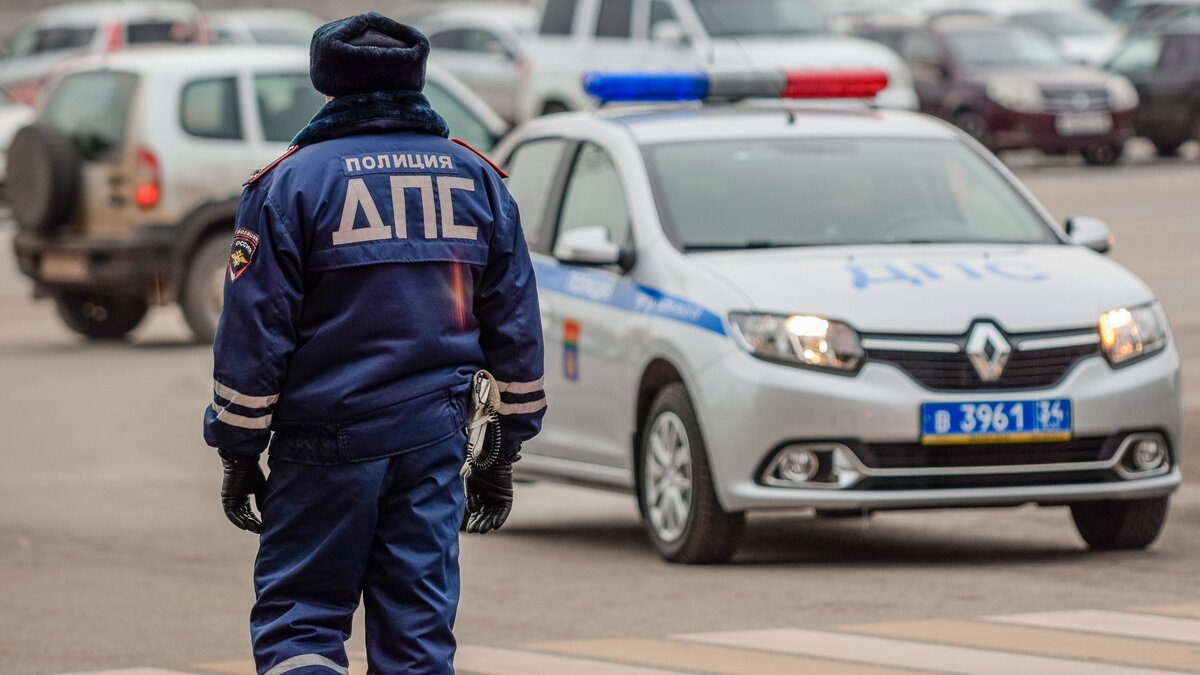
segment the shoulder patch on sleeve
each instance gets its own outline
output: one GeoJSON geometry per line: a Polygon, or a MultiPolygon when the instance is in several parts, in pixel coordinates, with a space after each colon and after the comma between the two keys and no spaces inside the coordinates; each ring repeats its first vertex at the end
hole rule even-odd
{"type": "Polygon", "coordinates": [[[246,182],[243,187],[250,186],[255,184],[270,171],[280,164],[284,160],[300,149],[300,145],[292,145],[282,155],[263,168],[255,172],[246,182]]]}
{"type": "Polygon", "coordinates": [[[497,172],[501,178],[508,178],[509,176],[504,170],[484,154],[460,138],[452,138],[451,141],[469,150],[480,158],[497,172]]]}

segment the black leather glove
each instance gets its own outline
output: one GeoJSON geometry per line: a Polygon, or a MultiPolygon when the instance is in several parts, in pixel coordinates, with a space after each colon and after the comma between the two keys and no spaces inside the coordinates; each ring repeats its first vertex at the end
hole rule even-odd
{"type": "Polygon", "coordinates": [[[254,496],[256,504],[261,512],[265,494],[266,479],[257,459],[222,459],[224,471],[221,493],[221,499],[225,514],[234,525],[241,529],[256,533],[261,532],[261,522],[250,506],[250,495],[254,496]]]}
{"type": "Polygon", "coordinates": [[[466,531],[472,533],[485,534],[490,531],[499,529],[505,522],[511,511],[514,496],[512,464],[500,464],[490,468],[473,470],[466,480],[467,506],[466,531]]]}

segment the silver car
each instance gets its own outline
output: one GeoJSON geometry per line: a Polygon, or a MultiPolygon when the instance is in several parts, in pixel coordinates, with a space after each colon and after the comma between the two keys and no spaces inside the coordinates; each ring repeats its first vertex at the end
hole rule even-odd
{"type": "MultiPolygon", "coordinates": [[[[1146,284],[1108,257],[1110,230],[1097,219],[1078,217],[1060,227],[994,156],[950,126],[920,114],[796,103],[618,106],[534,120],[511,134],[498,151],[520,205],[538,276],[546,338],[548,414],[542,434],[526,448],[518,469],[523,477],[634,491],[657,550],[671,562],[725,561],[734,554],[747,511],[807,508],[833,514],[899,509],[1019,505],[1069,506],[1078,530],[1092,549],[1141,548],[1153,543],[1166,518],[1169,495],[1179,486],[1182,419],[1180,363],[1163,310],[1146,284]]],[[[612,76],[601,99],[688,98],[687,73],[664,85],[652,75],[612,76]]],[[[787,89],[811,93],[832,81],[801,72],[787,89]]],[[[689,90],[720,97],[714,83],[689,90]]]]}

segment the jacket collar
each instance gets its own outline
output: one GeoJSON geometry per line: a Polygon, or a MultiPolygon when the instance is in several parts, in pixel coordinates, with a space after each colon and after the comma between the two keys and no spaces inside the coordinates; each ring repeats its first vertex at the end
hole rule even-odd
{"type": "Polygon", "coordinates": [[[321,108],[309,123],[292,141],[292,146],[305,146],[345,136],[406,131],[448,137],[449,129],[445,121],[430,105],[426,97],[420,91],[394,90],[337,97],[321,108]]]}

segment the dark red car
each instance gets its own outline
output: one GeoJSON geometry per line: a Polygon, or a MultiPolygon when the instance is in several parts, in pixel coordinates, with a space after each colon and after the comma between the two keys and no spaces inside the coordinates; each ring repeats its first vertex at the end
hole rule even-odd
{"type": "Polygon", "coordinates": [[[1137,92],[1125,77],[1068,61],[1049,40],[1040,34],[977,16],[945,16],[920,27],[862,31],[864,35],[885,42],[898,51],[910,67],[922,111],[949,120],[993,150],[1038,149],[1055,155],[1079,151],[1089,164],[1110,165],[1121,157],[1126,141],[1133,136],[1137,92]]]}

